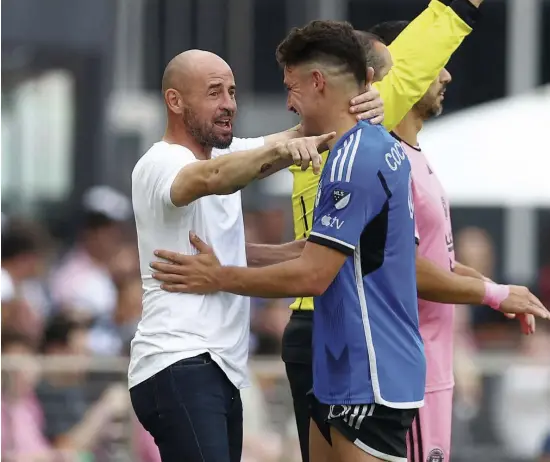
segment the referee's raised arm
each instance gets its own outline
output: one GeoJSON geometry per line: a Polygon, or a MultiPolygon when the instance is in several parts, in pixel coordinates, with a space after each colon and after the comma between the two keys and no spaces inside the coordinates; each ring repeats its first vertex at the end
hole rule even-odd
{"type": "Polygon", "coordinates": [[[378,24],[369,31],[379,37],[388,47],[392,59],[382,76],[377,74],[375,86],[380,93],[385,105],[385,116],[384,125],[390,132],[420,99],[466,37],[471,33],[478,16],[478,8],[483,0],[457,0],[441,2],[437,0],[432,0],[428,8],[396,36],[390,31],[398,29],[393,25],[404,21],[394,21],[378,24]],[[445,7],[444,2],[450,6],[445,7]]]}

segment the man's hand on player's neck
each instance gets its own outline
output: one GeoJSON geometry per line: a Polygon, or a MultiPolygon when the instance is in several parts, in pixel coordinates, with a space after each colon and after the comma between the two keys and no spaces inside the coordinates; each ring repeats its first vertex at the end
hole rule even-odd
{"type": "Polygon", "coordinates": [[[384,119],[384,105],[379,93],[376,89],[372,87],[374,72],[374,68],[368,68],[367,83],[365,92],[351,99],[350,104],[350,113],[354,114],[357,120],[369,120],[372,125],[381,124],[384,119]]]}

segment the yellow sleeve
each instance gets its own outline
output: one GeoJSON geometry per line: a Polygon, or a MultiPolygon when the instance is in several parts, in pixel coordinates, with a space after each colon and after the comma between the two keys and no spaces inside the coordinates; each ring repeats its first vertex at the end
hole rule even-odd
{"type": "Polygon", "coordinates": [[[416,37],[425,32],[430,27],[431,27],[438,17],[445,11],[446,7],[443,3],[437,0],[431,0],[428,6],[421,14],[411,21],[404,31],[394,40],[389,48],[391,52],[396,46],[401,46],[399,42],[410,40],[411,37],[416,37]]]}
{"type": "Polygon", "coordinates": [[[407,27],[389,47],[393,62],[392,68],[383,80],[374,84],[383,99],[385,108],[385,117],[384,126],[390,131],[398,124],[414,105],[420,100],[446,63],[472,29],[452,8],[446,7],[436,0],[432,0],[428,8],[407,27]]]}

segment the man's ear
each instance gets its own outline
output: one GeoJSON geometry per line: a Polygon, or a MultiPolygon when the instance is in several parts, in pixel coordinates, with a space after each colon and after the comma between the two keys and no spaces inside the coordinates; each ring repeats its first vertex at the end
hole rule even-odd
{"type": "Polygon", "coordinates": [[[315,70],[312,71],[312,79],[314,87],[319,90],[323,90],[324,87],[326,82],[324,76],[321,71],[315,69],[315,70]]]}
{"type": "Polygon", "coordinates": [[[372,84],[372,83],[374,79],[374,73],[375,75],[374,68],[372,67],[367,67],[367,71],[366,75],[367,77],[366,84],[368,85],[372,84]]]}
{"type": "Polygon", "coordinates": [[[176,90],[171,88],[166,90],[164,96],[166,104],[171,112],[178,114],[180,114],[183,112],[182,105],[182,99],[180,93],[176,90]]]}

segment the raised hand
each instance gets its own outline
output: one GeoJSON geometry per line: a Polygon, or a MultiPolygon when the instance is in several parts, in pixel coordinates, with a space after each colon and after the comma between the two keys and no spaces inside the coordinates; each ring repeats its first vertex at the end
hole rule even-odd
{"type": "Polygon", "coordinates": [[[291,158],[296,166],[301,166],[301,170],[306,170],[311,163],[314,174],[320,174],[322,159],[320,153],[325,149],[326,143],[336,136],[336,132],[315,136],[297,138],[283,142],[278,143],[278,149],[280,149],[280,153],[283,158],[291,158]]]}

